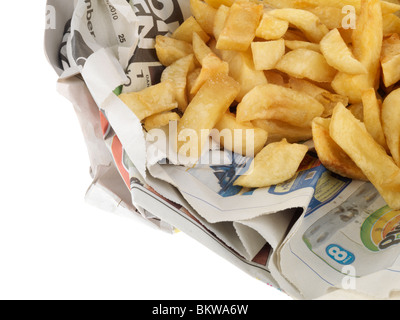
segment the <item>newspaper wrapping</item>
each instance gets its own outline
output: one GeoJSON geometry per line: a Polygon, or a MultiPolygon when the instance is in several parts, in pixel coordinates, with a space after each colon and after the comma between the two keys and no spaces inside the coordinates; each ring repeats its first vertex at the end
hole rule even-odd
{"type": "Polygon", "coordinates": [[[71,101],[81,124],[90,157],[93,182],[86,195],[88,201],[102,208],[139,214],[148,221],[169,232],[176,228],[190,235],[252,276],[285,292],[295,299],[353,298],[358,299],[395,299],[400,290],[400,213],[389,208],[371,184],[342,178],[326,170],[312,151],[308,154],[295,177],[286,183],[269,188],[249,190],[234,186],[237,175],[253,160],[233,153],[212,148],[203,155],[208,159],[224,159],[222,163],[199,164],[186,167],[176,162],[163,139],[168,139],[168,135],[155,139],[143,130],[140,121],[118,97],[121,92],[137,91],[158,83],[164,68],[158,61],[154,47],[156,36],[170,34],[190,15],[189,0],[166,0],[161,2],[146,0],[48,0],[47,5],[56,14],[54,26],[46,29],[45,46],[48,59],[60,77],[58,83],[59,92],[71,101]]]}

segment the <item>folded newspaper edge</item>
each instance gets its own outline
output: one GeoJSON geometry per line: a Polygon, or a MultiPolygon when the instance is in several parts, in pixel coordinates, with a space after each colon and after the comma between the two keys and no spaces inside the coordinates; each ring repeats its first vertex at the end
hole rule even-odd
{"type": "Polygon", "coordinates": [[[87,201],[111,212],[135,213],[163,230],[170,232],[177,228],[191,236],[250,275],[274,287],[279,288],[296,299],[346,298],[357,299],[395,299],[400,291],[400,213],[390,210],[371,184],[348,180],[328,172],[313,153],[309,154],[295,178],[284,184],[267,189],[245,190],[234,186],[235,174],[249,159],[233,154],[225,154],[231,161],[229,165],[203,166],[188,168],[171,164],[156,143],[149,143],[138,119],[122,102],[113,91],[118,87],[124,92],[137,91],[157,82],[163,69],[157,59],[154,49],[155,35],[172,32],[190,15],[189,0],[164,0],[162,9],[154,7],[152,1],[98,0],[48,0],[46,4],[56,9],[56,27],[45,31],[45,49],[49,61],[59,76],[58,91],[74,105],[89,152],[93,182],[86,195],[87,201]],[[151,149],[161,151],[155,157],[151,149]]]}

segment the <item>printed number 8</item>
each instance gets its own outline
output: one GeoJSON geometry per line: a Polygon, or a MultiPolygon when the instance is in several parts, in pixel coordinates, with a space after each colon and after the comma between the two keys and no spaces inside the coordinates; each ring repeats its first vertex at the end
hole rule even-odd
{"type": "Polygon", "coordinates": [[[341,262],[345,260],[348,256],[348,253],[345,251],[339,250],[341,249],[337,247],[333,247],[329,249],[329,253],[336,261],[341,262]]]}

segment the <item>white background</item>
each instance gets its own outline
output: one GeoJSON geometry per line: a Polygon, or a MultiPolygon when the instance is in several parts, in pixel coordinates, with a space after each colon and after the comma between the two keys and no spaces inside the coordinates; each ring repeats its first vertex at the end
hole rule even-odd
{"type": "Polygon", "coordinates": [[[89,161],[77,119],[70,103],[56,92],[56,75],[45,58],[43,47],[43,38],[45,22],[45,1],[4,1],[1,11],[14,14],[3,14],[0,20],[1,40],[1,99],[0,216],[0,299],[241,299],[248,300],[271,299],[289,299],[286,295],[252,278],[184,234],[169,235],[149,227],[139,219],[119,216],[93,208],[84,202],[84,195],[90,183],[89,161]]]}

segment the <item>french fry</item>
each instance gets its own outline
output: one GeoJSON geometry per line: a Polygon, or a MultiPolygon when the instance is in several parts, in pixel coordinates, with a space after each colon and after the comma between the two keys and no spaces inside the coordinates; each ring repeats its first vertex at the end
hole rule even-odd
{"type": "Polygon", "coordinates": [[[368,180],[361,170],[330,136],[329,130],[331,119],[315,118],[312,125],[313,140],[319,159],[324,166],[329,170],[344,177],[350,178],[350,179],[366,181],[368,180]]]}
{"type": "Polygon", "coordinates": [[[221,136],[220,143],[225,149],[247,156],[252,157],[260,152],[264,147],[268,139],[268,132],[260,128],[255,127],[250,123],[238,123],[234,114],[225,113],[215,127],[219,132],[221,136]]]}
{"type": "Polygon", "coordinates": [[[228,75],[229,73],[229,67],[228,63],[223,61],[213,53],[209,53],[202,61],[202,67],[201,71],[192,88],[191,89],[190,94],[194,95],[198,92],[205,82],[212,78],[221,73],[228,75]]]}
{"type": "Polygon", "coordinates": [[[153,86],[147,88],[139,92],[125,93],[118,96],[134,113],[140,121],[152,115],[175,109],[179,106],[175,98],[175,87],[173,82],[169,80],[153,86]]]}
{"type": "Polygon", "coordinates": [[[297,144],[289,144],[285,139],[283,141],[267,145],[254,159],[251,172],[238,178],[234,184],[235,185],[250,188],[261,188],[268,187],[282,183],[294,177],[308,150],[308,146],[297,144]]]}
{"type": "Polygon", "coordinates": [[[389,181],[396,185],[400,184],[400,169],[393,160],[377,142],[373,138],[366,129],[364,124],[359,121],[353,116],[351,112],[342,105],[338,104],[334,111],[330,127],[330,134],[334,141],[338,144],[363,172],[369,180],[377,189],[390,207],[394,210],[400,210],[400,192],[386,186],[389,181]]]}
{"type": "Polygon", "coordinates": [[[353,32],[353,53],[356,59],[362,63],[367,70],[367,74],[355,75],[339,72],[332,82],[332,86],[337,93],[349,97],[350,103],[358,103],[362,101],[362,92],[371,88],[376,88],[381,55],[383,32],[383,26],[381,4],[380,0],[363,0],[360,16],[357,21],[357,28],[353,32]]]}
{"type": "Polygon", "coordinates": [[[292,40],[285,40],[285,46],[291,50],[302,49],[306,49],[318,52],[319,53],[321,53],[320,45],[318,44],[306,41],[292,40]]]}
{"type": "Polygon", "coordinates": [[[153,115],[145,119],[144,123],[144,127],[148,132],[152,130],[153,129],[161,128],[168,125],[172,121],[179,121],[180,117],[177,113],[173,112],[165,112],[167,113],[162,113],[153,115]]]}
{"type": "Polygon", "coordinates": [[[197,33],[193,33],[193,43],[192,41],[193,49],[194,53],[198,61],[202,66],[203,64],[203,59],[213,52],[212,51],[203,40],[197,33]]]}
{"type": "Polygon", "coordinates": [[[266,13],[264,13],[263,17],[256,31],[256,37],[261,38],[265,40],[278,40],[282,38],[288,30],[289,26],[289,22],[284,20],[278,19],[266,13]]]}
{"type": "Polygon", "coordinates": [[[311,127],[300,127],[294,126],[284,122],[275,120],[253,120],[252,123],[254,126],[262,129],[268,132],[268,143],[281,141],[285,139],[290,143],[295,143],[307,141],[312,138],[312,132],[311,127]]]}
{"type": "Polygon", "coordinates": [[[185,41],[191,44],[192,42],[193,37],[193,33],[197,33],[204,42],[209,42],[210,38],[207,33],[203,30],[199,24],[193,16],[191,16],[180,25],[172,35],[172,38],[180,40],[185,41]]]}
{"type": "Polygon", "coordinates": [[[303,49],[298,49],[288,53],[280,60],[276,66],[278,70],[286,73],[296,78],[306,78],[318,82],[331,82],[334,78],[337,73],[335,69],[328,65],[324,56],[317,52],[311,50],[303,49]]]}
{"type": "Polygon", "coordinates": [[[339,71],[349,74],[366,74],[367,70],[361,62],[355,59],[351,51],[347,46],[340,34],[338,29],[333,29],[322,39],[320,45],[321,51],[325,57],[328,64],[333,67],[339,71]]]}
{"type": "Polygon", "coordinates": [[[221,5],[217,11],[215,17],[213,29],[213,33],[216,40],[218,41],[219,37],[225,26],[226,21],[229,15],[230,10],[229,7],[225,6],[226,5],[221,5]]]}
{"type": "Polygon", "coordinates": [[[281,40],[260,42],[252,42],[251,46],[253,57],[254,65],[256,70],[269,70],[274,69],[276,65],[285,53],[285,42],[282,38],[281,40]]]}
{"type": "Polygon", "coordinates": [[[382,69],[383,81],[386,87],[387,88],[397,83],[400,79],[400,71],[398,67],[400,64],[400,38],[398,34],[394,34],[387,38],[383,40],[383,44],[381,56],[381,63],[382,69]]]}
{"type": "Polygon", "coordinates": [[[175,62],[165,69],[163,73],[162,72],[161,82],[170,81],[172,82],[175,88],[176,100],[177,100],[179,109],[183,112],[186,108],[188,103],[187,94],[187,77],[189,73],[195,69],[194,55],[192,54],[175,62]]]}
{"type": "Polygon", "coordinates": [[[381,114],[382,107],[382,102],[378,100],[375,91],[372,87],[370,90],[364,91],[362,95],[363,109],[363,120],[367,130],[375,140],[378,143],[388,151],[388,148],[382,125],[381,114]]]}
{"type": "Polygon", "coordinates": [[[251,90],[258,85],[267,84],[267,80],[265,75],[263,71],[256,70],[254,64],[251,51],[250,50],[246,52],[236,52],[232,54],[232,51],[227,52],[227,54],[222,53],[224,57],[228,57],[229,68],[229,72],[232,77],[240,84],[240,92],[236,99],[239,103],[247,93],[251,90]]]}
{"type": "Polygon", "coordinates": [[[337,94],[334,94],[325,89],[322,88],[306,80],[293,78],[290,78],[289,83],[289,87],[295,90],[306,93],[315,99],[323,105],[325,110],[322,115],[323,118],[330,117],[332,114],[334,108],[339,102],[346,106],[348,105],[348,98],[337,94]]]}
{"type": "Polygon", "coordinates": [[[311,123],[314,118],[321,116],[324,111],[324,107],[320,103],[310,96],[304,93],[287,88],[271,84],[261,85],[256,87],[247,94],[237,108],[237,118],[239,122],[243,122],[260,119],[273,120],[277,120],[285,122],[295,126],[306,127],[311,127],[311,123]]]}
{"type": "Polygon", "coordinates": [[[211,6],[204,2],[200,0],[190,0],[190,4],[191,12],[194,17],[199,24],[202,28],[208,35],[212,35],[213,33],[214,21],[217,10],[211,6]]]}
{"type": "Polygon", "coordinates": [[[319,43],[322,39],[330,30],[324,25],[323,25],[318,17],[309,11],[289,8],[284,9],[278,9],[270,11],[269,14],[277,18],[288,21],[291,24],[295,26],[302,31],[309,41],[316,43],[319,43]]]}
{"type": "Polygon", "coordinates": [[[217,43],[217,49],[224,50],[247,51],[255,37],[256,32],[263,14],[263,5],[257,5],[251,2],[238,2],[233,4],[230,8],[229,15],[226,20],[224,28],[220,34],[217,43]]]}
{"type": "Polygon", "coordinates": [[[155,47],[158,59],[165,66],[169,66],[176,61],[187,56],[188,55],[193,53],[193,46],[185,41],[175,39],[165,36],[156,36],[156,42],[155,47]]]}
{"type": "Polygon", "coordinates": [[[232,6],[232,4],[236,1],[234,0],[205,0],[206,3],[216,9],[218,9],[223,5],[228,7],[232,6]]]}
{"type": "Polygon", "coordinates": [[[240,89],[240,85],[230,77],[224,74],[220,74],[215,77],[211,78],[202,86],[187,108],[183,116],[179,122],[177,130],[178,134],[177,151],[179,154],[193,158],[197,158],[202,154],[204,143],[204,136],[202,131],[212,130],[221,118],[226,112],[238,94],[240,89]],[[187,142],[187,137],[191,138],[187,142]]]}
{"type": "Polygon", "coordinates": [[[382,119],[383,127],[387,143],[393,157],[397,165],[400,167],[400,103],[400,90],[398,89],[391,92],[386,98],[383,103],[382,110],[382,119]]]}

